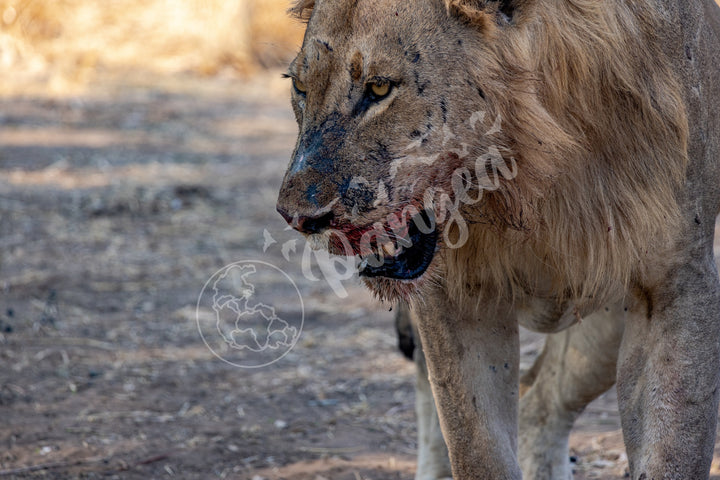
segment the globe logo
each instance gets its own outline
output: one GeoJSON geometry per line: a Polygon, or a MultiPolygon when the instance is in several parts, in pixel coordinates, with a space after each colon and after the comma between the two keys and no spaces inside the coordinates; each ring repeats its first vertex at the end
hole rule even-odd
{"type": "Polygon", "coordinates": [[[243,368],[256,368],[269,365],[285,356],[295,345],[301,333],[304,320],[304,310],[302,298],[296,285],[286,273],[272,264],[260,261],[240,261],[228,265],[217,271],[205,284],[198,299],[196,314],[197,326],[203,341],[213,354],[229,364],[243,368]]]}

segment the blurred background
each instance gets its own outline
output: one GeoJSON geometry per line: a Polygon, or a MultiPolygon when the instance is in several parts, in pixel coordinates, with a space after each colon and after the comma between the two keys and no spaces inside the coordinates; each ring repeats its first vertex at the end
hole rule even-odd
{"type": "Polygon", "coordinates": [[[356,279],[345,282],[346,298],[339,297],[315,268],[313,276],[302,274],[301,259],[304,245],[275,212],[276,196],[298,132],[289,103],[290,84],[280,76],[299,47],[304,25],[286,16],[289,0],[0,0],[0,366],[0,478],[56,478],[309,479],[412,478],[414,463],[413,366],[397,352],[390,306],[373,301],[356,279]],[[272,262],[289,277],[256,263],[251,279],[235,278],[234,298],[248,291],[271,307],[281,322],[302,331],[286,357],[262,368],[242,368],[276,360],[273,351],[235,355],[216,332],[212,289],[215,271],[238,261],[272,262]]]}
{"type": "MultiPolygon", "coordinates": [[[[289,83],[280,75],[298,48],[304,26],[286,16],[287,0],[0,0],[0,443],[0,478],[241,479],[357,480],[412,479],[415,469],[414,366],[397,351],[392,306],[374,301],[355,278],[331,284],[316,265],[303,271],[304,244],[274,211],[276,196],[298,132],[289,103],[289,83]],[[252,261],[257,269],[249,283],[237,278],[237,295],[261,295],[281,320],[302,330],[285,356],[262,368],[250,368],[221,341],[207,341],[214,328],[214,303],[203,303],[223,268],[237,261],[252,261]],[[272,263],[288,276],[264,268],[260,262],[272,263]]],[[[591,405],[573,433],[571,446],[577,479],[622,478],[627,468],[613,390],[591,405]]],[[[522,334],[522,368],[527,368],[542,346],[542,337],[522,334]]]]}
{"type": "Polygon", "coordinates": [[[106,0],[99,2],[84,0],[1,0],[0,5],[0,66],[6,74],[1,87],[2,93],[27,92],[30,83],[40,83],[42,92],[60,94],[79,91],[91,83],[103,80],[105,75],[125,73],[134,76],[142,73],[165,74],[191,73],[206,77],[219,75],[238,78],[244,78],[263,69],[284,66],[292,57],[301,39],[303,25],[284,14],[290,2],[283,0],[106,0]]]}

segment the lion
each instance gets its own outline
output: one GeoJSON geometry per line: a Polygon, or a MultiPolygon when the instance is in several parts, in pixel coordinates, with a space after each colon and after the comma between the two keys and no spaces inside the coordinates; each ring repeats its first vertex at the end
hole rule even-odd
{"type": "MultiPolygon", "coordinates": [[[[707,479],[715,441],[720,377],[720,283],[713,256],[714,223],[720,207],[720,16],[713,0],[567,0],[300,0],[291,11],[308,22],[303,45],[288,71],[299,136],[279,193],[277,211],[316,248],[357,258],[358,274],[380,300],[408,302],[422,349],[417,359],[435,401],[418,408],[432,431],[436,414],[453,479],[569,479],[568,435],[574,421],[587,404],[616,382],[624,438],[632,479],[707,479]],[[519,380],[519,326],[549,334],[543,352],[529,373],[519,380]]],[[[421,444],[418,479],[446,474],[423,466],[444,455],[435,436],[421,444]]]]}

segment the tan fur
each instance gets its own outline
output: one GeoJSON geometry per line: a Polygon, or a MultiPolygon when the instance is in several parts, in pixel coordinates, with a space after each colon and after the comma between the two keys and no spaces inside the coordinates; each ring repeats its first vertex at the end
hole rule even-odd
{"type": "Polygon", "coordinates": [[[289,11],[290,14],[301,20],[307,21],[314,6],[316,0],[298,0],[295,4],[289,11]]]}
{"type": "MultiPolygon", "coordinates": [[[[485,91],[493,119],[499,114],[503,129],[491,140],[504,147],[503,156],[517,159],[518,177],[504,180],[499,190],[486,195],[486,200],[463,211],[465,217],[483,219],[473,229],[468,247],[450,251],[445,256],[447,278],[464,278],[463,284],[449,287],[458,292],[466,287],[466,274],[471,273],[470,283],[562,299],[568,296],[578,299],[609,299],[646,273],[642,263],[647,252],[671,248],[672,233],[677,227],[678,208],[675,192],[683,178],[686,165],[687,120],[677,83],[669,73],[668,61],[651,34],[659,27],[658,18],[648,9],[640,15],[619,1],[528,2],[516,17],[517,25],[501,36],[495,33],[494,12],[473,9],[472,2],[448,1],[449,12],[479,25],[484,37],[467,39],[480,61],[467,65],[468,73],[485,91]]],[[[306,18],[315,1],[301,0],[291,11],[306,18]]],[[[394,289],[386,287],[375,289],[381,297],[392,298],[394,289]]],[[[422,101],[438,104],[439,99],[430,97],[422,101]]],[[[448,171],[427,178],[441,184],[437,178],[448,171]]],[[[379,219],[386,213],[379,208],[379,219]]],[[[449,120],[464,121],[460,116],[449,120]]]]}
{"type": "Polygon", "coordinates": [[[439,244],[426,272],[410,281],[383,277],[366,279],[366,284],[383,300],[405,299],[413,306],[430,380],[455,479],[520,478],[520,465],[528,477],[567,479],[567,431],[585,404],[610,385],[619,347],[618,391],[632,478],[708,478],[720,386],[720,284],[712,255],[713,224],[720,207],[720,56],[720,13],[711,0],[410,0],[300,0],[291,12],[309,21],[304,44],[287,74],[308,90],[293,89],[293,106],[301,132],[279,196],[278,209],[289,223],[334,253],[365,256],[373,252],[371,238],[403,237],[401,225],[420,210],[434,213],[439,244]],[[551,338],[541,363],[525,383],[530,386],[518,412],[518,325],[555,334],[584,317],[599,319],[591,328],[577,327],[551,338]],[[367,90],[376,83],[393,85],[387,97],[372,99],[367,90]],[[547,429],[538,424],[537,405],[556,411],[547,429]],[[517,459],[517,419],[530,432],[519,449],[528,457],[517,459]],[[593,352],[591,332],[599,333],[604,347],[593,352]],[[606,380],[582,383],[576,376],[606,380]],[[571,352],[566,345],[577,345],[583,355],[571,352]],[[582,366],[566,366],[582,357],[582,366]],[[556,385],[546,379],[567,379],[556,385]]]}
{"type": "MultiPolygon", "coordinates": [[[[493,97],[506,99],[496,107],[503,120],[503,132],[518,160],[519,176],[494,196],[510,196],[497,214],[512,224],[507,215],[523,216],[530,233],[518,235],[506,230],[497,235],[477,230],[472,248],[457,250],[448,262],[449,278],[456,278],[460,272],[475,271],[492,274],[490,281],[501,283],[509,271],[525,276],[534,274],[527,266],[542,262],[542,269],[554,272],[554,295],[563,296],[569,291],[580,298],[605,297],[642,274],[642,261],[648,250],[665,249],[677,224],[678,208],[674,193],[684,177],[686,162],[687,122],[677,83],[668,73],[667,60],[648,33],[657,28],[657,20],[649,13],[638,19],[620,2],[575,1],[571,2],[541,2],[542,8],[529,7],[518,22],[528,22],[527,28],[498,42],[493,51],[493,85],[501,86],[493,97]],[[515,239],[510,249],[497,246],[509,236],[515,239]],[[528,95],[512,95],[507,92],[532,92],[528,95]],[[517,85],[517,72],[521,72],[522,84],[517,85]],[[656,239],[656,243],[648,245],[648,239],[656,239]],[[515,211],[503,207],[515,205],[515,211]]],[[[488,75],[487,70],[473,73],[479,77],[488,75]]]]}

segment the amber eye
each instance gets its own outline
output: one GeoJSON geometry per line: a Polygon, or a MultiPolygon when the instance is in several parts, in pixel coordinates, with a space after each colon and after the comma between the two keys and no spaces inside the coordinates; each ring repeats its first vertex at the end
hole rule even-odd
{"type": "Polygon", "coordinates": [[[293,85],[296,91],[301,94],[305,94],[307,92],[307,88],[305,84],[297,78],[293,76],[293,85]]]}
{"type": "Polygon", "coordinates": [[[384,97],[388,95],[392,86],[388,83],[381,83],[383,84],[375,83],[371,83],[370,87],[372,94],[379,99],[384,97]]]}

